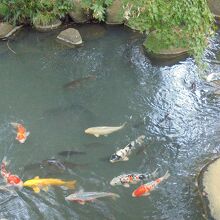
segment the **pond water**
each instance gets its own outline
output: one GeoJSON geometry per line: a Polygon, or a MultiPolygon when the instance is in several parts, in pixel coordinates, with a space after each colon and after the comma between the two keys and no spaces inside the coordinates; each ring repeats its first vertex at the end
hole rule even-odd
{"type": "MultiPolygon", "coordinates": [[[[174,65],[153,64],[144,54],[141,45],[142,37],[126,28],[101,26],[96,25],[92,28],[86,25],[79,28],[84,41],[84,46],[73,49],[66,47],[56,41],[56,37],[59,32],[39,33],[29,29],[22,30],[15,38],[10,40],[7,47],[6,42],[0,42],[0,154],[2,159],[5,155],[11,162],[7,169],[26,180],[37,176],[59,178],[67,180],[73,179],[77,181],[76,191],[80,190],[91,191],[105,191],[117,193],[121,196],[116,201],[109,198],[100,199],[95,202],[82,205],[65,201],[65,197],[75,191],[53,187],[47,192],[41,191],[39,195],[28,189],[17,190],[12,194],[0,191],[0,218],[13,219],[112,219],[156,219],[173,219],[184,220],[189,219],[198,220],[202,219],[202,207],[194,184],[196,174],[205,160],[220,150],[220,125],[219,121],[220,113],[220,101],[218,97],[210,95],[210,87],[205,84],[200,72],[192,59],[188,58],[174,65]],[[134,184],[129,188],[111,186],[109,183],[112,178],[123,173],[132,172],[149,173],[158,168],[161,176],[169,169],[171,175],[169,179],[163,183],[148,197],[136,198],[131,197],[132,191],[139,186],[134,184]],[[130,157],[129,161],[112,164],[107,160],[118,148],[122,148],[142,134],[146,136],[146,147],[138,149],[130,157]],[[83,133],[86,128],[96,126],[118,126],[127,121],[125,128],[106,137],[97,138],[83,133]],[[9,122],[22,122],[31,133],[26,142],[22,144],[16,142],[12,127],[9,122]],[[52,158],[69,162],[69,169],[65,170],[53,169],[49,166],[41,167],[40,162],[52,158]],[[69,89],[62,87],[69,82],[89,75],[96,76],[96,80],[89,80],[73,89],[69,89]],[[81,151],[85,154],[63,157],[57,153],[68,150],[81,151]],[[15,53],[9,50],[8,45],[15,53]]],[[[206,57],[212,57],[218,53],[218,44],[213,40],[211,50],[207,52],[206,57]]],[[[209,71],[220,71],[220,66],[213,64],[208,66],[209,71]]]]}

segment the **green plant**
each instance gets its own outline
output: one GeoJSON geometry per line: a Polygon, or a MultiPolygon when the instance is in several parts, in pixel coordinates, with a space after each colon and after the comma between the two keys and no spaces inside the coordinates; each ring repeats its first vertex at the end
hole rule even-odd
{"type": "Polygon", "coordinates": [[[0,4],[0,17],[4,17],[8,14],[9,10],[7,6],[5,4],[1,3],[0,4]]]}
{"type": "Polygon", "coordinates": [[[123,0],[123,6],[124,16],[128,23],[131,27],[140,31],[148,33],[154,30],[154,39],[150,38],[145,45],[149,50],[157,52],[158,50],[171,47],[181,47],[188,48],[190,53],[198,60],[200,60],[204,50],[207,46],[207,39],[211,34],[211,29],[213,26],[213,16],[208,7],[206,0],[159,0],[155,1],[151,0],[123,0]],[[161,42],[159,44],[155,42],[161,42]]]}
{"type": "Polygon", "coordinates": [[[71,0],[0,0],[0,2],[4,5],[9,9],[7,15],[5,16],[5,20],[9,21],[11,23],[18,24],[23,23],[27,23],[27,22],[31,23],[39,21],[44,23],[44,22],[53,20],[56,18],[60,18],[64,16],[67,12],[73,8],[73,5],[71,0]]]}
{"type": "Polygon", "coordinates": [[[5,5],[8,9],[8,10],[4,18],[4,20],[14,24],[27,23],[29,19],[30,18],[31,18],[35,11],[36,5],[36,1],[34,0],[1,0],[1,4],[5,5]]]}
{"type": "Polygon", "coordinates": [[[104,21],[105,19],[105,15],[106,7],[112,4],[112,0],[82,0],[82,4],[84,8],[92,10],[92,14],[93,18],[97,19],[99,21],[104,21]]]}

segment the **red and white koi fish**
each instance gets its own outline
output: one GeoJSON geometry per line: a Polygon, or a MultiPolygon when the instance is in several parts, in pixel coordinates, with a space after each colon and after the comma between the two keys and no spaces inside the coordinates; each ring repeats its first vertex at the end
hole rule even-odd
{"type": "Polygon", "coordinates": [[[155,179],[158,175],[158,169],[155,170],[155,171],[149,174],[145,173],[135,173],[123,174],[113,178],[110,182],[110,185],[114,186],[119,185],[121,185],[125,187],[129,187],[131,183],[132,184],[137,184],[139,182],[148,180],[153,179],[155,179]]]}
{"type": "Polygon", "coordinates": [[[16,129],[17,129],[17,133],[16,140],[18,140],[20,143],[24,143],[29,135],[31,133],[25,130],[27,129],[22,125],[22,124],[14,122],[9,123],[16,129]]]}
{"type": "Polygon", "coordinates": [[[5,181],[8,186],[15,186],[19,188],[22,188],[23,186],[23,181],[16,175],[12,174],[6,170],[6,165],[10,164],[9,163],[8,161],[7,163],[6,157],[4,157],[1,164],[1,174],[5,181]]]}
{"type": "Polygon", "coordinates": [[[167,171],[164,176],[163,176],[159,178],[154,181],[142,185],[135,190],[133,191],[132,196],[135,197],[147,196],[151,194],[149,193],[154,190],[158,184],[162,182],[162,181],[167,179],[170,175],[169,171],[167,171]]]}

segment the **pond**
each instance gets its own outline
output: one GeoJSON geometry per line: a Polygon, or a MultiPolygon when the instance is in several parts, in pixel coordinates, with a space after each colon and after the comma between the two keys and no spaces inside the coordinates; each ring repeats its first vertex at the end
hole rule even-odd
{"type": "MultiPolygon", "coordinates": [[[[13,219],[112,219],[156,219],[173,219],[184,220],[189,219],[198,220],[202,219],[202,207],[194,184],[196,175],[204,160],[219,151],[220,117],[220,99],[209,94],[210,87],[206,85],[199,70],[192,59],[188,58],[173,65],[154,64],[143,52],[141,44],[143,40],[140,35],[126,28],[95,25],[94,30],[88,25],[77,27],[82,35],[85,45],[73,49],[64,46],[55,40],[59,31],[47,33],[39,33],[27,28],[23,30],[13,39],[8,42],[0,42],[0,107],[0,154],[2,159],[5,155],[11,162],[7,168],[13,173],[17,174],[24,180],[30,179],[36,176],[56,178],[67,180],[73,179],[77,181],[76,190],[113,192],[120,195],[119,199],[104,198],[82,205],[65,201],[65,197],[75,191],[52,186],[47,192],[41,191],[38,195],[30,189],[24,188],[11,193],[0,191],[0,218],[13,219]],[[152,173],[157,167],[161,177],[168,169],[171,176],[147,197],[134,198],[130,195],[139,185],[132,185],[129,189],[121,186],[113,186],[109,184],[112,178],[121,174],[131,172],[152,173]],[[109,163],[109,158],[117,149],[122,148],[141,135],[146,135],[145,147],[137,149],[130,157],[129,161],[114,163],[109,163]],[[83,133],[86,128],[97,126],[118,126],[127,121],[125,128],[110,135],[97,138],[83,133]],[[22,122],[31,133],[25,144],[19,144],[15,139],[15,134],[9,122],[22,122]],[[42,166],[43,161],[54,158],[61,161],[67,161],[67,169],[53,169],[49,166],[42,166]],[[73,88],[65,88],[66,83],[89,76],[95,76],[90,80],[84,81],[73,88]],[[65,157],[58,153],[69,150],[83,152],[65,157]]],[[[217,52],[218,44],[213,41],[213,49],[207,52],[207,57],[212,57],[217,52]]],[[[210,72],[220,70],[220,66],[214,64],[207,66],[210,72]]]]}

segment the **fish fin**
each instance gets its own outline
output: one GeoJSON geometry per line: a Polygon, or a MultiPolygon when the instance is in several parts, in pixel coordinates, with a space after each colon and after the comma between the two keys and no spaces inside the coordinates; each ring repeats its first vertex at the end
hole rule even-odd
{"type": "Polygon", "coordinates": [[[34,179],[39,179],[39,176],[35,176],[34,179]]]}
{"type": "Polygon", "coordinates": [[[145,193],[141,196],[149,196],[150,194],[148,191],[147,193],[145,193]]]}
{"type": "Polygon", "coordinates": [[[67,181],[66,183],[65,181],[64,187],[67,187],[69,189],[74,189],[76,184],[76,181],[67,181]]]}
{"type": "Polygon", "coordinates": [[[13,126],[12,127],[16,129],[19,124],[20,123],[13,122],[9,123],[13,126]]]}
{"type": "Polygon", "coordinates": [[[44,187],[41,189],[46,192],[50,189],[49,188],[48,186],[44,187]]]}
{"type": "Polygon", "coordinates": [[[26,133],[27,138],[30,134],[29,130],[27,133],[26,131],[26,133]]]}
{"type": "Polygon", "coordinates": [[[127,183],[123,184],[124,187],[129,188],[131,186],[127,183]]]}
{"type": "Polygon", "coordinates": [[[99,137],[101,135],[97,134],[94,134],[95,137],[99,137]]]}
{"type": "Polygon", "coordinates": [[[39,193],[40,192],[40,188],[38,187],[33,187],[33,189],[35,193],[39,193]]]}
{"type": "Polygon", "coordinates": [[[85,201],[77,201],[79,204],[84,205],[85,205],[85,201]]]}
{"type": "Polygon", "coordinates": [[[116,194],[115,194],[110,197],[114,200],[116,200],[118,198],[120,198],[120,195],[116,194]]]}
{"type": "Polygon", "coordinates": [[[123,160],[124,161],[128,161],[130,159],[128,157],[124,157],[123,160]]]}

